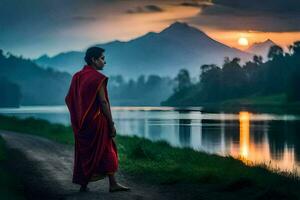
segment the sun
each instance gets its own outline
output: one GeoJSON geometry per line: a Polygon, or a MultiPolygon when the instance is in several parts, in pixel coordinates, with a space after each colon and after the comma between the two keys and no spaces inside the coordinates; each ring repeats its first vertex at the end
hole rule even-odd
{"type": "Polygon", "coordinates": [[[240,37],[238,41],[238,44],[242,46],[248,46],[249,44],[248,39],[244,37],[240,37]]]}

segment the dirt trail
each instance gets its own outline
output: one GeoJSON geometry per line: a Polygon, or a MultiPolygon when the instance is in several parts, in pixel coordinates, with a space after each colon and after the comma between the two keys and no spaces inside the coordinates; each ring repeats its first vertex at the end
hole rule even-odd
{"type": "Polygon", "coordinates": [[[60,144],[44,138],[29,135],[6,131],[0,131],[0,135],[4,138],[9,149],[15,159],[9,162],[10,170],[21,176],[25,186],[25,189],[29,199],[87,199],[91,200],[96,199],[100,200],[103,199],[119,200],[126,199],[177,199],[176,193],[181,191],[174,192],[168,186],[150,185],[127,175],[120,171],[118,172],[117,177],[122,184],[130,186],[132,190],[128,192],[110,193],[108,191],[108,180],[106,179],[89,184],[90,192],[86,193],[79,193],[78,191],[79,187],[71,183],[73,164],[73,147],[71,146],[60,144]]]}

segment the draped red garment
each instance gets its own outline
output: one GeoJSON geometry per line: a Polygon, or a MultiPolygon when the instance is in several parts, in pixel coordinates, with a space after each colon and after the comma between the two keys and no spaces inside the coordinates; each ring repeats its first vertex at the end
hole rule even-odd
{"type": "Polygon", "coordinates": [[[70,112],[70,116],[75,140],[75,146],[73,178],[73,183],[84,185],[91,181],[102,179],[104,175],[116,172],[118,167],[118,158],[116,146],[113,139],[109,135],[109,128],[107,119],[101,109],[98,93],[101,86],[104,86],[106,100],[109,102],[107,90],[107,82],[108,78],[94,69],[94,68],[86,64],[83,69],[75,74],[72,79],[69,91],[65,99],[65,101],[70,112]]]}

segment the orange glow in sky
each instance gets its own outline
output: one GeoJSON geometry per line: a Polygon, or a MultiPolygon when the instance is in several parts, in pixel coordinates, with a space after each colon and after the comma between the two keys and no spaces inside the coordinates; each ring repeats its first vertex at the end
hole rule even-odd
{"type": "Polygon", "coordinates": [[[287,47],[295,42],[295,41],[300,40],[300,32],[256,32],[252,31],[254,32],[229,31],[215,30],[211,29],[207,29],[203,28],[204,32],[208,35],[214,39],[231,47],[234,47],[243,50],[248,47],[246,46],[241,46],[237,41],[241,38],[245,38],[247,39],[249,44],[247,45],[251,46],[253,43],[262,42],[267,41],[265,40],[270,39],[273,41],[277,44],[283,47],[287,50],[287,47]]]}
{"type": "MultiPolygon", "coordinates": [[[[184,22],[202,12],[202,10],[196,7],[177,6],[167,5],[162,7],[165,12],[149,13],[143,13],[115,15],[101,21],[93,21],[85,24],[78,27],[70,28],[62,33],[60,34],[68,36],[76,34],[75,36],[79,38],[85,35],[86,37],[85,44],[95,44],[95,40],[98,43],[103,43],[115,40],[127,41],[141,36],[151,31],[156,32],[160,32],[176,21],[184,22]]],[[[219,29],[201,26],[201,27],[191,23],[190,25],[197,28],[206,33],[209,37],[226,45],[232,47],[243,50],[245,50],[254,43],[263,42],[270,39],[287,50],[287,46],[291,45],[295,41],[300,40],[300,32],[269,32],[221,30],[219,29]]]]}

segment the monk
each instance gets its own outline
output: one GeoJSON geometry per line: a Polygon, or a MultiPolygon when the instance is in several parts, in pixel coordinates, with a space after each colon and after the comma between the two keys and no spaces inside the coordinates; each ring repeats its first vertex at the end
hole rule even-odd
{"type": "Polygon", "coordinates": [[[97,70],[103,70],[106,63],[105,58],[103,54],[105,50],[98,47],[92,47],[86,50],[85,60],[87,64],[78,72],[74,74],[68,93],[65,100],[70,113],[71,122],[75,140],[75,147],[73,177],[73,183],[81,185],[80,191],[84,192],[88,190],[87,186],[89,182],[96,181],[108,176],[109,180],[109,191],[112,192],[129,190],[129,188],[121,185],[116,181],[115,174],[118,168],[118,155],[116,145],[113,138],[116,136],[116,129],[112,118],[107,89],[108,78],[97,70]]]}

